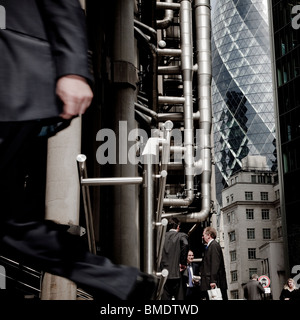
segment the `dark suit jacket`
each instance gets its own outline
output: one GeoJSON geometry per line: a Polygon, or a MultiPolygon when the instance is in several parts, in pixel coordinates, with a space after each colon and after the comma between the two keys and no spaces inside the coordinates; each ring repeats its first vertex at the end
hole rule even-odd
{"type": "Polygon", "coordinates": [[[4,6],[6,13],[6,29],[0,31],[0,121],[19,121],[41,119],[57,117],[61,111],[61,106],[55,93],[56,81],[59,77],[69,74],[76,74],[92,80],[88,66],[87,45],[85,29],[85,17],[78,0],[57,0],[53,1],[45,0],[0,0],[0,5],[4,6]]]}
{"type": "Polygon", "coordinates": [[[160,264],[161,270],[165,268],[169,271],[168,279],[178,279],[181,277],[179,264],[185,265],[187,264],[186,260],[188,251],[188,236],[184,233],[170,230],[166,233],[164,247],[162,255],[161,266],[160,264]]]}
{"type": "Polygon", "coordinates": [[[244,287],[244,295],[245,299],[250,300],[261,300],[262,298],[262,294],[264,294],[264,289],[260,282],[256,280],[250,280],[244,287]]]}
{"type": "MultiPolygon", "coordinates": [[[[183,281],[185,289],[186,288],[189,282],[189,274],[188,265],[187,267],[184,271],[182,275],[183,277],[183,281]]],[[[193,273],[194,276],[198,276],[200,275],[200,271],[199,264],[194,262],[192,262],[191,265],[193,273]]]]}
{"type": "MultiPolygon", "coordinates": [[[[199,264],[194,262],[191,265],[193,271],[193,275],[195,276],[199,276],[200,274],[199,264]]],[[[188,285],[189,276],[188,271],[188,267],[183,273],[183,279],[186,285],[187,283],[188,285]]]]}
{"type": "Polygon", "coordinates": [[[210,283],[216,283],[217,287],[223,290],[227,290],[227,284],[225,268],[223,255],[221,247],[217,241],[213,240],[208,247],[206,251],[202,262],[200,267],[201,281],[201,290],[206,291],[210,289],[210,283]]]}

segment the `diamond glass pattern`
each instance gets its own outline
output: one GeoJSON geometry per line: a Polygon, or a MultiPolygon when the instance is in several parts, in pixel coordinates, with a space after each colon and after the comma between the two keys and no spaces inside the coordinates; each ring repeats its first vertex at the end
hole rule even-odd
{"type": "Polygon", "coordinates": [[[268,8],[267,0],[223,0],[216,2],[212,17],[212,36],[213,82],[212,93],[214,118],[213,122],[215,159],[216,165],[216,182],[217,200],[221,204],[221,191],[225,187],[230,176],[242,167],[241,159],[248,155],[257,155],[266,156],[270,170],[277,170],[275,143],[275,121],[273,100],[272,75],[270,52],[270,45],[268,29],[268,8]]]}

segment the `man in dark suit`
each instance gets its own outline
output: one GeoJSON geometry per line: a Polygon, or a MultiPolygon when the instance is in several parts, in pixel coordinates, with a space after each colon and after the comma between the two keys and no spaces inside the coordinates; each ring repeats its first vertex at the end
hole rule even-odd
{"type": "Polygon", "coordinates": [[[183,273],[183,283],[185,294],[185,300],[190,301],[200,300],[200,275],[199,264],[194,262],[193,263],[194,258],[194,254],[192,250],[188,250],[187,263],[187,267],[183,273]]]}
{"type": "Polygon", "coordinates": [[[91,86],[93,79],[88,61],[85,21],[84,13],[78,0],[0,0],[0,5],[5,8],[6,18],[5,29],[0,29],[0,202],[1,207],[0,220],[0,248],[9,254],[16,254],[25,262],[38,267],[45,271],[68,278],[97,295],[116,299],[149,298],[154,288],[153,277],[140,273],[138,269],[131,267],[114,265],[106,258],[90,254],[86,249],[80,238],[67,232],[68,227],[55,224],[51,221],[46,221],[40,216],[36,216],[32,204],[28,199],[29,190],[25,176],[31,178],[32,168],[39,167],[39,162],[47,160],[37,154],[31,158],[29,152],[38,150],[40,136],[46,132],[67,126],[72,118],[84,113],[89,106],[93,97],[91,86]]]}
{"type": "Polygon", "coordinates": [[[262,300],[262,296],[263,296],[265,291],[262,285],[258,280],[258,276],[257,274],[254,274],[251,276],[251,280],[243,287],[244,291],[244,298],[248,300],[262,300]]]}
{"type": "Polygon", "coordinates": [[[162,300],[171,300],[174,296],[175,300],[183,300],[184,298],[182,287],[182,273],[186,268],[187,261],[188,243],[188,236],[184,233],[179,231],[180,229],[180,221],[176,218],[170,218],[169,221],[167,230],[165,237],[165,241],[162,255],[161,264],[160,266],[161,270],[167,269],[169,273],[164,288],[162,296],[162,300]]]}
{"type": "Polygon", "coordinates": [[[217,287],[221,290],[223,300],[228,300],[227,291],[227,284],[223,253],[221,247],[217,241],[215,240],[217,235],[216,230],[211,227],[206,227],[203,232],[203,240],[206,245],[204,256],[202,263],[200,267],[201,282],[201,286],[202,296],[208,300],[207,290],[213,289],[217,287]]]}

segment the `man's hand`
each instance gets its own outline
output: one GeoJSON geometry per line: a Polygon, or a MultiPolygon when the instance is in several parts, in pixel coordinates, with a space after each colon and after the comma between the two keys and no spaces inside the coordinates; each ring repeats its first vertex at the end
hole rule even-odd
{"type": "Polygon", "coordinates": [[[84,114],[86,110],[89,106],[92,100],[93,95],[92,91],[85,78],[75,75],[68,75],[62,77],[58,79],[56,87],[56,93],[63,103],[63,112],[59,115],[64,119],[70,119],[74,116],[84,114]]]}
{"type": "Polygon", "coordinates": [[[210,283],[210,285],[211,289],[217,288],[216,287],[216,283],[210,283]]]}
{"type": "Polygon", "coordinates": [[[180,265],[180,272],[184,271],[187,267],[188,266],[180,264],[179,267],[180,265]]]}

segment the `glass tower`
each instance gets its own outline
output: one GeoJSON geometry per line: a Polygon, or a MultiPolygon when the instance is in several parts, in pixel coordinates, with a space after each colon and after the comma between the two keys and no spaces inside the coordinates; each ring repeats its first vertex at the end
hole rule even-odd
{"type": "Polygon", "coordinates": [[[212,17],[212,45],[213,77],[212,91],[214,120],[213,122],[217,200],[221,205],[221,190],[227,186],[227,182],[232,174],[242,168],[242,159],[248,155],[255,155],[266,156],[269,169],[273,171],[277,170],[274,109],[270,47],[268,12],[268,0],[223,0],[216,2],[212,17]]]}

